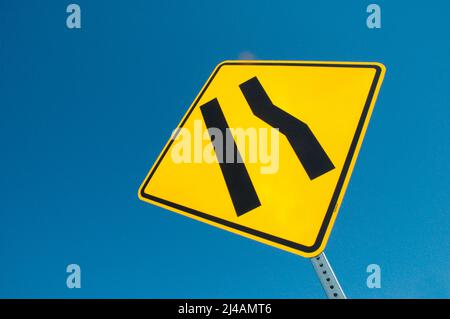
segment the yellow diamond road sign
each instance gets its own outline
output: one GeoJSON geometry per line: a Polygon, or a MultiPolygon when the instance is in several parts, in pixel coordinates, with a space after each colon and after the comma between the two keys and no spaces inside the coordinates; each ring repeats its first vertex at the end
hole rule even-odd
{"type": "Polygon", "coordinates": [[[140,199],[215,226],[306,257],[316,256],[324,250],[353,169],[385,71],[384,65],[378,63],[274,61],[227,61],[218,65],[172,135],[139,189],[140,199]]]}

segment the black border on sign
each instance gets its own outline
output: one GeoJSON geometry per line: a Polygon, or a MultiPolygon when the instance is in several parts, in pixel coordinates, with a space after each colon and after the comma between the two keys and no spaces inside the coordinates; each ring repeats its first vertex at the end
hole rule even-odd
{"type": "Polygon", "coordinates": [[[178,134],[179,130],[175,134],[164,149],[159,159],[141,188],[140,195],[145,198],[205,219],[254,236],[304,252],[309,253],[316,251],[321,245],[325,235],[347,175],[360,138],[381,73],[381,66],[374,64],[357,64],[317,63],[287,62],[283,63],[275,62],[224,62],[216,69],[179,126],[181,129],[195,108],[196,108],[199,101],[221,67],[225,65],[255,65],[288,66],[325,67],[366,68],[374,68],[376,71],[371,87],[348,153],[340,176],[326,213],[324,220],[322,224],[315,242],[312,246],[307,246],[275,236],[241,225],[189,208],[149,194],[146,194],[144,190],[178,134]]]}

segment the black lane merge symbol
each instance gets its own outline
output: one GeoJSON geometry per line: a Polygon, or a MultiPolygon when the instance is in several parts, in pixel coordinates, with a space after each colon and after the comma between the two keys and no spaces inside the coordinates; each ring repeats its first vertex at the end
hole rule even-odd
{"type": "Polygon", "coordinates": [[[231,133],[228,129],[229,127],[217,99],[214,99],[200,106],[200,107],[207,129],[215,128],[220,130],[222,134],[223,140],[219,144],[218,138],[209,131],[211,140],[216,151],[216,155],[230,195],[235,210],[238,217],[262,205],[261,204],[244,163],[243,162],[237,146],[231,133]],[[233,141],[234,157],[232,161],[228,162],[226,141],[233,141]],[[221,150],[222,154],[217,153],[221,150]]]}
{"type": "Polygon", "coordinates": [[[278,128],[281,133],[285,135],[300,161],[310,179],[312,180],[334,169],[335,167],[307,124],[303,122],[274,105],[271,101],[257,77],[254,77],[239,85],[242,92],[254,115],[273,127],[278,128]]]}
{"type": "MultiPolygon", "coordinates": [[[[281,133],[285,135],[304,168],[308,176],[312,180],[334,169],[335,167],[307,124],[298,119],[274,105],[257,78],[253,77],[239,86],[254,115],[273,127],[278,128],[281,133]]],[[[215,128],[221,131],[223,140],[219,142],[216,137],[209,131],[211,140],[216,151],[216,155],[237,216],[240,216],[260,206],[262,206],[238,149],[230,132],[228,124],[217,99],[213,99],[200,107],[207,129],[215,128]],[[233,161],[228,161],[226,141],[233,141],[233,161]]]]}

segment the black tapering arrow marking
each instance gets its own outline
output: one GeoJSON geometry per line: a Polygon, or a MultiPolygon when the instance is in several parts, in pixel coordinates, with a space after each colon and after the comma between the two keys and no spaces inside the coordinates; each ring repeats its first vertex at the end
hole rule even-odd
{"type": "Polygon", "coordinates": [[[220,146],[222,150],[221,158],[216,151],[216,153],[222,173],[224,177],[229,193],[237,215],[240,216],[262,205],[261,204],[243,161],[231,134],[227,122],[217,99],[214,99],[200,106],[200,107],[207,129],[214,128],[219,129],[222,133],[223,140],[221,144],[218,143],[217,136],[214,137],[210,136],[214,147],[217,150],[220,146]],[[233,141],[233,146],[234,154],[232,163],[227,162],[227,153],[226,141],[233,141]]]}
{"type": "Polygon", "coordinates": [[[335,168],[333,164],[307,124],[303,122],[274,105],[256,76],[241,84],[240,88],[248,103],[254,115],[273,127],[278,128],[281,133],[285,135],[303,166],[310,179],[312,180],[330,171],[335,168]]]}

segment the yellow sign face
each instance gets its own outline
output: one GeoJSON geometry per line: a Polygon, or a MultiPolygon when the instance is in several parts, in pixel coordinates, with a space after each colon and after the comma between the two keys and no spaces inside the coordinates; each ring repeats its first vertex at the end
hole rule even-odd
{"type": "Polygon", "coordinates": [[[226,61],[217,66],[166,145],[139,189],[140,199],[215,226],[306,257],[316,256],[324,250],[356,160],[385,71],[384,65],[378,63],[255,61],[226,61]]]}

